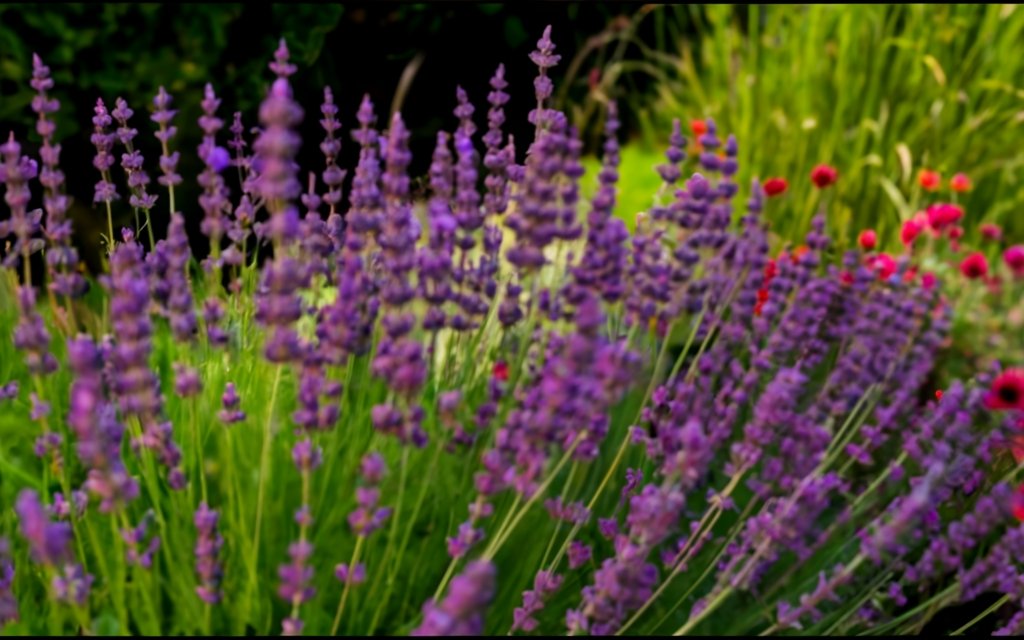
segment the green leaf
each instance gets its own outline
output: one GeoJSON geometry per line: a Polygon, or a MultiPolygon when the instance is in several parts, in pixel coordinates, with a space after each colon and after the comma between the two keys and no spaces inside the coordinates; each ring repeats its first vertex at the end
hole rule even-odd
{"type": "Polygon", "coordinates": [[[107,611],[94,618],[92,627],[93,635],[111,637],[120,635],[120,627],[117,619],[114,613],[107,611]]]}
{"type": "Polygon", "coordinates": [[[893,204],[898,210],[901,220],[907,220],[912,216],[912,212],[911,208],[904,198],[898,187],[885,177],[879,177],[879,183],[893,204]]]}

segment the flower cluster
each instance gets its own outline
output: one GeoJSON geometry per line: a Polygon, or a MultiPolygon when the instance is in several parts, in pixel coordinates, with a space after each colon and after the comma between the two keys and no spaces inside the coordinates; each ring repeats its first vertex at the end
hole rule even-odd
{"type": "MultiPolygon", "coordinates": [[[[740,179],[740,142],[712,119],[673,121],[656,174],[661,186],[632,234],[618,216],[621,121],[617,102],[608,99],[595,192],[583,198],[583,141],[569,114],[553,107],[555,47],[548,27],[529,58],[538,67],[529,117],[534,133],[521,156],[504,130],[511,94],[503,65],[490,77],[485,130],[468,91],[454,86],[454,110],[436,133],[423,198],[414,186],[411,121],[397,111],[379,124],[370,96],[364,96],[347,134],[333,89],[325,88],[314,110],[299,104],[291,80],[299,71],[282,40],[268,65],[273,77],[251,131],[236,111],[228,129],[212,83],[198,105],[201,231],[211,243],[200,270],[174,192],[182,183],[172,97],[161,87],[148,123],[161,147],[158,182],[166,191],[168,226],[154,231],[149,214],[158,206],[127,102],[96,103],[93,120],[95,203],[108,214],[108,270],[96,300],[82,300],[53,123],[50,71],[33,60],[41,165],[12,137],[0,149],[8,217],[2,224],[13,288],[9,335],[23,357],[0,392],[14,421],[38,421],[43,433],[13,430],[3,478],[16,489],[16,549],[0,534],[0,625],[27,617],[43,596],[63,605],[48,629],[92,634],[89,621],[114,618],[122,631],[205,633],[361,631],[442,635],[546,632],[596,635],[707,631],[713,615],[731,631],[768,634],[794,629],[852,634],[912,629],[935,608],[995,590],[1012,605],[1001,632],[1021,630],[1024,500],[1010,459],[1024,452],[1024,369],[997,364],[968,381],[935,381],[954,319],[931,248],[965,246],[970,212],[955,199],[973,186],[964,174],[952,177],[948,202],[931,202],[902,226],[903,254],[883,253],[888,239],[867,228],[833,263],[831,199],[848,187],[839,168],[821,163],[802,179],[820,207],[804,237],[777,243],[766,222],[790,186],[786,177],[740,179]],[[299,166],[303,118],[316,111],[321,132],[312,166],[299,166]],[[51,309],[36,305],[31,257],[45,247],[51,309]],[[342,169],[341,142],[348,134],[360,147],[355,170],[342,169]],[[124,205],[146,218],[114,235],[124,205]],[[38,181],[46,216],[29,208],[38,181]],[[759,615],[729,608],[757,600],[759,615]]],[[[992,283],[991,251],[977,251],[951,265],[969,279],[992,283]]],[[[1003,248],[1004,273],[1024,280],[1024,247],[1003,248]]],[[[978,228],[988,247],[1005,242],[1001,229],[978,228]]],[[[921,190],[941,189],[940,175],[922,173],[921,190]]]]}

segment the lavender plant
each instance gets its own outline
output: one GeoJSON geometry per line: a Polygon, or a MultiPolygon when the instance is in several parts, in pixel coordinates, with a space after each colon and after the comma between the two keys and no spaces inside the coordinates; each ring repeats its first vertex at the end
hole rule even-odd
{"type": "Polygon", "coordinates": [[[375,107],[366,96],[348,133],[361,150],[348,187],[338,157],[345,130],[329,86],[320,105],[297,105],[289,81],[298,72],[283,40],[268,67],[274,74],[250,141],[239,112],[225,136],[214,86],[207,85],[201,108],[201,201],[176,201],[177,168],[171,96],[162,88],[152,103],[163,194],[148,188],[147,159],[132,147],[131,109],[120,99],[109,114],[100,98],[95,111],[96,215],[108,217],[109,261],[97,295],[83,298],[64,212],[46,66],[34,60],[42,166],[13,134],[2,148],[8,240],[0,305],[3,449],[0,467],[0,626],[25,634],[471,634],[912,633],[944,607],[995,591],[998,603],[973,620],[1016,634],[1023,625],[1024,505],[1009,448],[1024,415],[1024,371],[991,369],[935,393],[926,386],[950,327],[951,311],[934,286],[903,278],[908,263],[885,264],[852,251],[830,264],[827,209],[820,210],[803,245],[771,255],[759,180],[744,206],[736,206],[739,142],[708,123],[693,164],[678,120],[667,138],[661,188],[632,236],[614,213],[618,189],[618,112],[609,103],[598,190],[586,203],[579,196],[581,142],[567,115],[549,106],[556,55],[549,28],[537,43],[532,142],[517,146],[502,130],[510,94],[500,66],[491,80],[485,132],[469,95],[459,88],[450,130],[437,132],[426,202],[410,195],[408,130],[397,112],[380,130],[375,107]],[[212,251],[200,264],[192,255],[184,221],[198,215],[212,251]],[[111,211],[126,204],[140,213],[136,229],[113,230],[111,211]],[[301,140],[295,127],[319,110],[323,141],[301,140]],[[300,168],[294,160],[301,144],[320,144],[322,164],[300,168]],[[171,221],[159,242],[149,213],[167,205],[171,221]],[[48,282],[49,306],[37,301],[32,276],[48,282]],[[32,275],[30,258],[43,252],[46,271],[32,275]],[[46,215],[30,206],[42,196],[46,215]]]}

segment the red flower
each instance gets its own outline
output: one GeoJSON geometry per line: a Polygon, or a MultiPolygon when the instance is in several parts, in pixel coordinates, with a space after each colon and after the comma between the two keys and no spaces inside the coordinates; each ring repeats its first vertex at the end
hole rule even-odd
{"type": "Polygon", "coordinates": [[[854,278],[852,273],[848,270],[844,270],[840,272],[840,279],[841,283],[848,286],[854,284],[854,278]]]}
{"type": "Polygon", "coordinates": [[[870,229],[868,229],[861,232],[858,237],[858,243],[864,251],[871,251],[877,246],[877,235],[875,231],[870,229]]]}
{"type": "Polygon", "coordinates": [[[820,189],[825,188],[835,183],[838,178],[838,171],[833,167],[825,164],[821,164],[813,168],[810,175],[812,182],[820,189]]]}
{"type": "Polygon", "coordinates": [[[966,257],[961,263],[959,268],[963,275],[969,279],[976,279],[984,277],[988,272],[988,265],[986,257],[980,252],[974,252],[966,257]]]}
{"type": "Polygon", "coordinates": [[[972,188],[972,184],[968,176],[963,173],[957,173],[950,179],[950,186],[953,191],[960,192],[964,192],[968,191],[972,188]]]}
{"type": "Polygon", "coordinates": [[[1024,245],[1015,245],[1006,249],[1003,254],[1003,259],[1005,263],[1016,276],[1024,276],[1024,245]]]}
{"type": "Polygon", "coordinates": [[[766,283],[776,276],[777,272],[777,265],[776,260],[772,259],[768,259],[767,263],[764,270],[764,276],[766,283]]]}
{"type": "Polygon", "coordinates": [[[1008,369],[1000,373],[993,382],[992,386],[985,399],[986,406],[990,409],[997,410],[1024,410],[1024,369],[1008,369]]]}
{"type": "MultiPolygon", "coordinates": [[[[1009,436],[1010,448],[1011,452],[1018,464],[1024,461],[1024,436],[1017,434],[1009,436]]],[[[1024,504],[1021,504],[1020,516],[1015,512],[1015,516],[1024,521],[1024,504]]],[[[1024,486],[1019,491],[1024,494],[1024,486]]],[[[1024,497],[1019,495],[1018,497],[1024,497]]],[[[1024,501],[1019,502],[1024,503],[1024,501]]]]}
{"type": "Polygon", "coordinates": [[[508,366],[504,361],[500,361],[494,364],[493,371],[493,377],[500,381],[504,382],[508,380],[509,373],[508,366]]]}
{"type": "Polygon", "coordinates": [[[919,183],[925,190],[932,191],[938,188],[941,182],[941,177],[938,172],[926,169],[922,169],[919,173],[918,179],[919,183]]]}
{"type": "Polygon", "coordinates": [[[707,123],[703,120],[697,119],[691,121],[690,126],[691,126],[691,130],[695,136],[699,136],[705,134],[707,131],[707,123]]]}
{"type": "Polygon", "coordinates": [[[958,222],[964,213],[962,208],[954,204],[940,203],[928,207],[927,212],[928,224],[938,232],[958,222]]]}
{"type": "Polygon", "coordinates": [[[897,271],[897,263],[893,257],[885,253],[881,253],[873,257],[868,266],[877,272],[880,280],[887,280],[897,271]]]}
{"type": "Polygon", "coordinates": [[[1001,228],[997,225],[992,223],[984,223],[979,226],[982,237],[987,240],[998,240],[1001,238],[1002,234],[1001,228]]]}
{"type": "Polygon", "coordinates": [[[935,396],[937,400],[941,400],[943,396],[943,391],[941,390],[936,390],[935,392],[935,396]]]}
{"type": "Polygon", "coordinates": [[[791,259],[792,259],[793,264],[797,264],[802,257],[810,251],[809,247],[806,245],[801,245],[793,250],[791,259]]]}
{"type": "Polygon", "coordinates": [[[964,231],[963,227],[956,226],[949,229],[948,235],[949,239],[954,241],[958,240],[963,237],[964,231]]]}
{"type": "Polygon", "coordinates": [[[917,274],[916,268],[910,266],[905,272],[903,276],[903,280],[908,283],[913,282],[917,274]]]}
{"type": "Polygon", "coordinates": [[[778,177],[774,177],[766,180],[763,186],[765,194],[769,197],[773,197],[781,194],[787,190],[788,184],[784,178],[778,177]]]}
{"type": "Polygon", "coordinates": [[[905,246],[909,247],[923,230],[924,226],[918,219],[914,218],[906,221],[902,226],[900,236],[901,241],[905,246]]]}
{"type": "Polygon", "coordinates": [[[922,287],[926,290],[930,290],[935,287],[937,283],[937,279],[934,273],[929,272],[922,275],[921,281],[922,287]]]}
{"type": "MultiPolygon", "coordinates": [[[[1024,521],[1024,485],[1021,485],[1014,496],[1012,502],[1012,515],[1020,521],[1024,521]]],[[[1012,444],[1011,449],[1015,458],[1019,462],[1024,456],[1024,451],[1021,450],[1021,438],[1018,436],[1011,439],[1012,444]]]]}

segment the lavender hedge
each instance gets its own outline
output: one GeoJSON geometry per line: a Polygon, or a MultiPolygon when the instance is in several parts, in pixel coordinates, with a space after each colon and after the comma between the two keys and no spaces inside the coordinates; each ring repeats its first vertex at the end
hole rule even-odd
{"type": "MultiPolygon", "coordinates": [[[[516,141],[502,132],[509,92],[500,66],[485,101],[457,89],[451,131],[438,131],[425,199],[412,197],[407,130],[399,113],[381,123],[368,97],[348,126],[326,87],[321,106],[295,103],[288,79],[298,72],[283,41],[269,64],[273,80],[258,114],[228,113],[209,84],[202,105],[198,203],[174,201],[179,155],[173,97],[161,88],[149,117],[119,99],[95,103],[93,167],[96,215],[107,218],[107,270],[95,280],[83,277],[73,244],[47,67],[36,56],[32,82],[39,145],[11,137],[0,149],[6,203],[4,276],[0,480],[0,621],[7,633],[212,634],[385,634],[910,633],[945,606],[998,591],[997,605],[978,618],[1014,634],[1022,630],[1024,511],[1007,445],[1024,409],[1024,372],[992,370],[937,391],[926,387],[952,319],[935,283],[901,277],[909,265],[862,249],[829,261],[826,207],[803,244],[770,257],[763,190],[755,179],[742,216],[735,216],[738,141],[707,122],[694,159],[677,120],[659,171],[663,184],[632,236],[613,213],[619,188],[616,103],[608,103],[599,187],[590,202],[580,201],[581,141],[565,114],[551,108],[548,70],[560,62],[548,29],[536,45],[532,141],[516,141]],[[201,262],[192,255],[184,218],[199,215],[212,250],[201,262]],[[322,165],[300,168],[294,160],[301,144],[320,144],[322,165]],[[354,170],[337,166],[340,149],[349,139],[361,149],[354,170]],[[295,127],[319,116],[324,139],[302,141],[295,127]],[[160,158],[144,157],[137,141],[152,134],[161,146],[160,158]],[[151,212],[163,206],[171,213],[167,230],[153,229],[151,212]],[[134,228],[114,229],[118,210],[134,212],[134,228]]],[[[829,167],[815,169],[814,184],[827,190],[838,174],[829,167]]]]}

